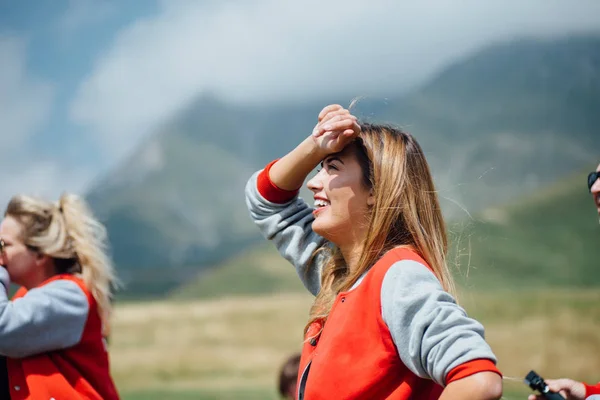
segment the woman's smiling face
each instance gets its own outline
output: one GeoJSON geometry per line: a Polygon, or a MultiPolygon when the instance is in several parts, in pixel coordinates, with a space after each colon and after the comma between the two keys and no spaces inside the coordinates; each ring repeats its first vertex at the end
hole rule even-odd
{"type": "Polygon", "coordinates": [[[313,178],[308,181],[307,185],[314,195],[315,219],[311,228],[317,233],[338,246],[358,243],[362,240],[367,228],[367,222],[373,200],[370,188],[365,186],[364,173],[356,154],[357,149],[356,145],[350,144],[344,148],[341,152],[330,155],[323,160],[319,171],[313,178]]]}

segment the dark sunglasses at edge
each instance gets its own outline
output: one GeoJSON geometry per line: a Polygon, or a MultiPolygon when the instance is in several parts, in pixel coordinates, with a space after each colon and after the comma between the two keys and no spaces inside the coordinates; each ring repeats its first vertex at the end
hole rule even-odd
{"type": "Polygon", "coordinates": [[[590,191],[591,193],[591,189],[594,184],[600,177],[600,172],[596,171],[589,173],[587,180],[588,184],[588,188],[590,191]]]}

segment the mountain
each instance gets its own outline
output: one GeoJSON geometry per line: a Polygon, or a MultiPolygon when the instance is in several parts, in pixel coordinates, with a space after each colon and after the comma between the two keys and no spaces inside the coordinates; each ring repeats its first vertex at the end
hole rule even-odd
{"type": "Polygon", "coordinates": [[[462,207],[446,205],[447,216],[456,217],[466,216],[461,207],[471,212],[524,195],[597,159],[600,152],[598,127],[600,120],[600,38],[583,38],[579,37],[550,41],[522,40],[499,44],[476,53],[450,66],[419,90],[401,99],[384,113],[380,119],[400,122],[418,137],[427,154],[443,198],[459,203],[462,207]]]}
{"type": "Polygon", "coordinates": [[[537,191],[523,199],[514,200],[506,206],[488,208],[474,218],[450,224],[452,241],[450,264],[454,266],[459,281],[464,285],[487,289],[513,289],[527,287],[545,287],[549,289],[560,287],[582,288],[600,286],[600,277],[598,273],[600,228],[597,212],[587,188],[586,181],[587,172],[595,168],[597,164],[591,164],[586,168],[555,184],[537,191]]]}
{"type": "Polygon", "coordinates": [[[170,297],[177,299],[213,298],[220,297],[267,294],[280,292],[285,293],[295,292],[302,293],[307,293],[291,264],[281,257],[270,241],[256,245],[243,252],[199,273],[186,283],[172,291],[170,297]]]}
{"type": "MultiPolygon", "coordinates": [[[[457,221],[478,211],[523,196],[581,168],[600,154],[597,128],[600,122],[600,37],[572,37],[545,41],[529,39],[497,44],[458,61],[441,72],[428,83],[406,95],[393,94],[359,101],[354,112],[363,119],[399,124],[418,138],[431,164],[446,216],[457,221]]],[[[189,280],[197,271],[240,253],[262,239],[248,218],[243,195],[244,184],[252,172],[291,149],[312,130],[319,110],[332,101],[348,104],[350,99],[341,98],[297,104],[251,105],[228,104],[209,94],[202,94],[140,146],[131,157],[97,182],[87,197],[96,212],[107,225],[117,266],[131,294],[156,295],[189,280]]]]}
{"type": "MultiPolygon", "coordinates": [[[[449,264],[460,287],[471,290],[500,291],[542,287],[547,289],[596,287],[600,286],[600,275],[598,271],[600,227],[593,202],[585,185],[585,169],[578,173],[505,206],[488,208],[465,220],[450,222],[450,249],[449,264]]],[[[279,255],[272,243],[267,242],[252,248],[240,256],[231,258],[200,274],[193,280],[174,291],[171,296],[178,299],[209,298],[236,295],[240,296],[281,292],[305,292],[293,267],[279,255]]]]}

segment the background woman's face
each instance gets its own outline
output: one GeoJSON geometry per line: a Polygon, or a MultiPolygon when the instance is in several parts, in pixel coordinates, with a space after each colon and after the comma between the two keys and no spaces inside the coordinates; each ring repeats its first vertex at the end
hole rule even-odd
{"type": "Polygon", "coordinates": [[[21,225],[13,218],[7,215],[0,225],[0,237],[4,243],[4,250],[1,255],[0,260],[2,264],[8,271],[11,281],[19,285],[25,285],[35,270],[37,264],[36,261],[38,258],[36,253],[28,248],[21,240],[21,225]]]}

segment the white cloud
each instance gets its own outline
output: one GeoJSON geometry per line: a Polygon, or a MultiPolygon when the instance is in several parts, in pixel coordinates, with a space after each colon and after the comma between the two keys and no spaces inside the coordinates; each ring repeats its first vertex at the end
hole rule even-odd
{"type": "Polygon", "coordinates": [[[600,12],[600,2],[593,0],[573,2],[568,0],[490,1],[473,0],[414,2],[391,0],[354,1],[348,0],[285,2],[279,0],[210,2],[163,0],[158,15],[138,20],[118,34],[111,48],[99,58],[93,71],[81,85],[70,109],[71,118],[96,136],[96,140],[115,157],[124,154],[144,135],[183,106],[200,91],[209,90],[235,101],[259,102],[306,98],[341,92],[364,95],[390,90],[400,90],[420,81],[452,59],[475,49],[488,42],[520,35],[544,36],[597,29],[600,12]]]}
{"type": "Polygon", "coordinates": [[[19,163],[12,165],[10,170],[15,173],[5,174],[0,190],[0,208],[2,211],[9,199],[14,195],[20,193],[24,193],[33,196],[37,196],[51,200],[56,200],[64,192],[71,192],[83,194],[81,190],[84,184],[88,182],[91,175],[92,171],[73,168],[69,168],[57,160],[36,160],[32,162],[19,163]]]}
{"type": "Polygon", "coordinates": [[[0,211],[9,199],[15,193],[26,193],[34,195],[55,197],[64,190],[76,190],[81,187],[85,175],[89,176],[89,172],[76,172],[57,160],[49,160],[33,153],[31,149],[31,141],[35,140],[35,136],[47,121],[52,109],[54,98],[54,88],[50,83],[34,78],[27,73],[26,62],[27,43],[21,38],[12,36],[0,36],[0,168],[3,172],[0,187],[0,211]]]}

